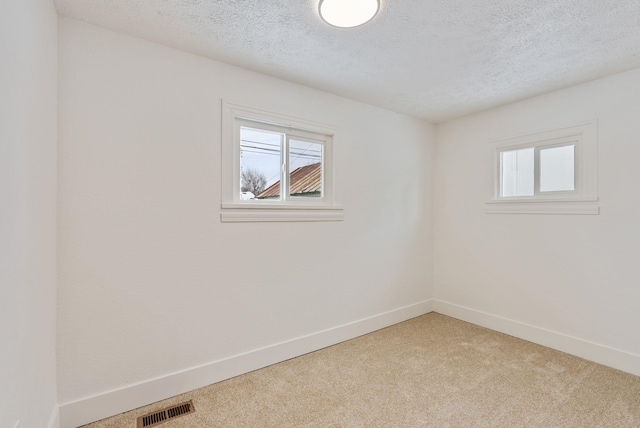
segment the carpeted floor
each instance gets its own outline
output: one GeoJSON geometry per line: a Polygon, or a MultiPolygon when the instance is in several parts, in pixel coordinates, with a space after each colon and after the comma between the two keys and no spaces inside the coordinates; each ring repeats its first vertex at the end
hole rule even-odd
{"type": "Polygon", "coordinates": [[[197,412],[163,423],[159,428],[273,427],[640,427],[640,378],[623,372],[435,313],[431,313],[346,342],[101,421],[85,426],[92,428],[134,428],[137,417],[172,404],[192,399],[197,412]]]}

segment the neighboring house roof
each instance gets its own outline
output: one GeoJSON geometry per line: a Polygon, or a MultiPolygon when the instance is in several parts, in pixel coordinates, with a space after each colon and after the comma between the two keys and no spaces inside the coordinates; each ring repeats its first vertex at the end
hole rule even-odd
{"type": "MultiPolygon", "coordinates": [[[[289,186],[291,195],[297,195],[307,193],[321,192],[322,186],[321,178],[322,174],[321,162],[301,167],[300,167],[291,172],[290,177],[290,182],[289,186]]],[[[277,181],[255,197],[258,198],[263,198],[276,197],[280,195],[280,181],[277,181]]]]}

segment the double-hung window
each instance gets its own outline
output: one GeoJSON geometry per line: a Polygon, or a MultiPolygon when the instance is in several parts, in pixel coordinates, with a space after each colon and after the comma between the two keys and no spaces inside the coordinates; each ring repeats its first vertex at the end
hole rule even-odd
{"type": "Polygon", "coordinates": [[[341,207],[335,201],[334,162],[334,150],[335,130],[328,126],[300,119],[223,102],[222,181],[222,221],[323,221],[342,220],[343,214],[341,207]]]}
{"type": "Polygon", "coordinates": [[[594,121],[585,124],[526,136],[491,142],[488,146],[488,193],[486,212],[491,213],[592,214],[598,214],[597,197],[597,127],[594,121]]]}

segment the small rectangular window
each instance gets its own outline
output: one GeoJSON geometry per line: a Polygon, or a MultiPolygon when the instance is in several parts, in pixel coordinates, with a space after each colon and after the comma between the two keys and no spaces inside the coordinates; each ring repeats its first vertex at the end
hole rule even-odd
{"type": "Polygon", "coordinates": [[[500,151],[500,198],[525,197],[532,197],[545,192],[575,192],[575,143],[558,147],[547,147],[543,145],[515,150],[500,151]]]}
{"type": "Polygon", "coordinates": [[[597,198],[597,134],[596,121],[585,124],[531,135],[493,142],[488,144],[489,194],[485,210],[489,213],[571,213],[596,214],[600,211],[596,204],[597,198]]]}
{"type": "Polygon", "coordinates": [[[335,190],[333,156],[335,132],[332,128],[311,122],[223,102],[223,157],[222,221],[309,221],[342,220],[342,209],[335,203],[335,190]]]}
{"type": "Polygon", "coordinates": [[[240,126],[240,184],[241,200],[270,201],[283,201],[292,198],[323,198],[323,143],[297,137],[291,137],[285,132],[280,133],[255,129],[261,126],[257,123],[255,128],[240,126]]]}
{"type": "Polygon", "coordinates": [[[309,197],[317,201],[324,197],[323,177],[324,163],[324,150],[327,140],[318,135],[316,140],[310,137],[298,136],[302,132],[268,124],[254,123],[245,119],[238,122],[240,135],[240,173],[238,177],[240,184],[240,200],[258,202],[284,203],[305,202],[309,197]]]}

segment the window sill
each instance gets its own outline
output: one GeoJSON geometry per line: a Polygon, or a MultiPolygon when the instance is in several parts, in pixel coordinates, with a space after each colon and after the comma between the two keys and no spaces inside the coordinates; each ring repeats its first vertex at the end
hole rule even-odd
{"type": "Polygon", "coordinates": [[[530,200],[520,200],[518,201],[487,201],[485,204],[485,213],[490,214],[546,214],[569,215],[599,215],[599,206],[597,201],[591,200],[554,200],[550,201],[530,200]]]}
{"type": "Polygon", "coordinates": [[[276,205],[223,204],[221,214],[221,222],[309,222],[340,221],[344,221],[344,210],[340,207],[330,206],[286,205],[288,206],[276,205]]]}

